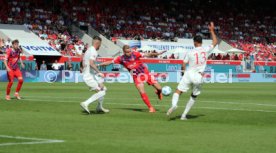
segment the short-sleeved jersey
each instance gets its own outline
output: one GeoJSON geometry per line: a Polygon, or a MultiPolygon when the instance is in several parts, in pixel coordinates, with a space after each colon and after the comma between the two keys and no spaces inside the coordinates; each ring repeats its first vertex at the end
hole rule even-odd
{"type": "Polygon", "coordinates": [[[186,58],[185,56],[184,62],[189,64],[189,66],[188,70],[190,70],[203,73],[207,64],[207,60],[210,53],[213,48],[213,45],[211,45],[207,47],[197,47],[191,51],[187,53],[186,58]]]}
{"type": "Polygon", "coordinates": [[[6,52],[5,59],[6,61],[7,59],[7,64],[10,69],[15,70],[19,68],[18,63],[18,62],[20,59],[20,53],[21,53],[20,49],[16,49],[16,50],[12,48],[8,48],[6,52]]]}
{"type": "Polygon", "coordinates": [[[132,51],[131,56],[128,56],[124,55],[116,57],[113,61],[113,63],[118,64],[120,64],[124,66],[128,71],[132,71],[133,73],[137,75],[141,73],[148,73],[148,69],[146,67],[142,62],[140,59],[142,56],[143,58],[143,54],[142,54],[138,52],[133,52],[132,51]]]}
{"type": "MultiPolygon", "coordinates": [[[[89,74],[90,72],[90,60],[96,61],[98,54],[95,48],[93,46],[89,48],[85,53],[83,57],[83,65],[84,65],[83,69],[83,73],[85,74],[89,74]]],[[[93,73],[95,72],[93,71],[92,71],[93,73]]]]}

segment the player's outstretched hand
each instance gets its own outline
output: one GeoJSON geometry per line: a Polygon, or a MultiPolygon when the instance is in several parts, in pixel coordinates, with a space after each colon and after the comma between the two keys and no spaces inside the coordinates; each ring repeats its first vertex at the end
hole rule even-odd
{"type": "Polygon", "coordinates": [[[213,22],[211,22],[209,26],[209,30],[212,31],[214,31],[215,27],[213,22]]]}

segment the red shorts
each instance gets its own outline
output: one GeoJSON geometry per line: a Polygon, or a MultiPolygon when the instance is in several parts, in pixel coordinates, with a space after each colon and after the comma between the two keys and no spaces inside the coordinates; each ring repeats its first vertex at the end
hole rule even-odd
{"type": "Polygon", "coordinates": [[[8,72],[7,73],[9,82],[10,80],[11,82],[14,78],[14,77],[18,79],[19,78],[21,77],[22,79],[22,74],[20,70],[21,69],[12,70],[12,69],[8,72]]]}
{"type": "Polygon", "coordinates": [[[152,85],[158,83],[155,79],[154,76],[148,73],[144,73],[142,74],[141,74],[137,76],[133,76],[133,79],[136,86],[142,83],[146,82],[149,84],[147,85],[152,85]]]}

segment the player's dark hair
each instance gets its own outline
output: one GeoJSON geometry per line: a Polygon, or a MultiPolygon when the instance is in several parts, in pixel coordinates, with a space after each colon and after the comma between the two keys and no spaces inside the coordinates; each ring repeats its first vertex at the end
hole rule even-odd
{"type": "Polygon", "coordinates": [[[18,43],[20,42],[16,39],[17,40],[13,40],[12,43],[13,44],[18,43]]]}
{"type": "Polygon", "coordinates": [[[193,38],[194,42],[201,43],[202,43],[202,37],[198,35],[197,35],[193,38]]]}
{"type": "Polygon", "coordinates": [[[102,41],[102,40],[99,36],[95,36],[94,35],[93,40],[97,40],[102,41]]]}

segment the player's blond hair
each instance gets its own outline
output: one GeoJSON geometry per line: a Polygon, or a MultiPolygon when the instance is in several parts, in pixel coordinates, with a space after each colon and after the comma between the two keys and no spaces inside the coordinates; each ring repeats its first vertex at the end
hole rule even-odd
{"type": "Polygon", "coordinates": [[[130,46],[128,45],[124,45],[123,47],[123,51],[125,51],[125,50],[130,48],[130,46]]]}

